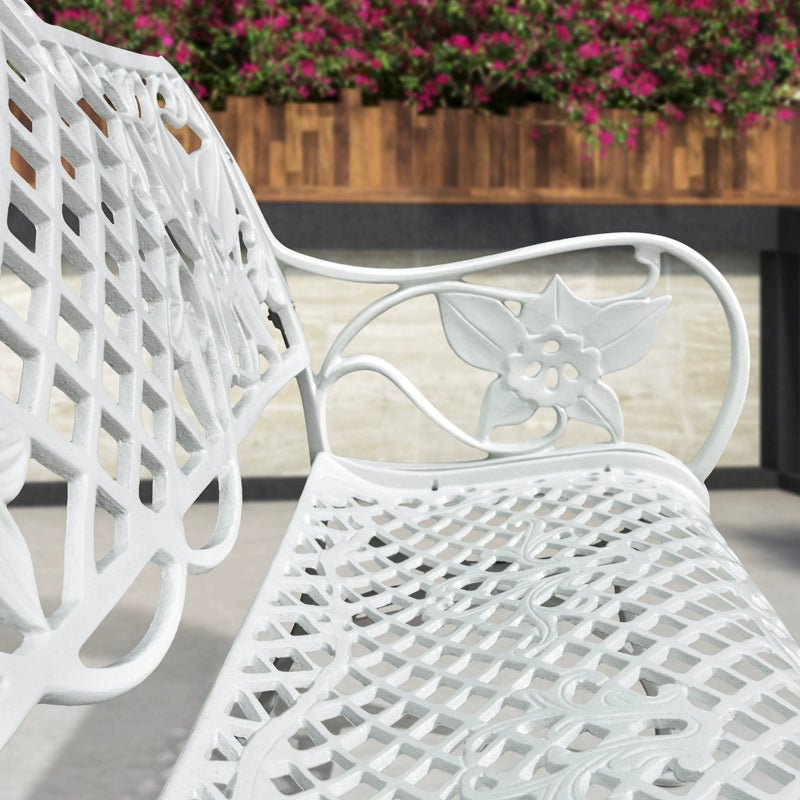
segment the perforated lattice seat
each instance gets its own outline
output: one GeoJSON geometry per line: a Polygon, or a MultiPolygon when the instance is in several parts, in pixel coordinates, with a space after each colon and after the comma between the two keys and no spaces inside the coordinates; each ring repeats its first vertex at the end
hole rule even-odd
{"type": "Polygon", "coordinates": [[[607,467],[608,453],[527,467],[527,476],[505,465],[470,473],[404,476],[392,485],[385,472],[350,471],[326,456],[318,459],[283,546],[228,659],[165,798],[463,798],[626,798],[630,799],[792,797],[800,790],[800,650],[712,525],[701,500],[657,458],[642,456],[640,469],[607,467]]]}

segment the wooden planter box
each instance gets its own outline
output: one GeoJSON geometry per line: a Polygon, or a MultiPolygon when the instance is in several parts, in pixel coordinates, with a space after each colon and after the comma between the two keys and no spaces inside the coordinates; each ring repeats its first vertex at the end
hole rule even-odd
{"type": "Polygon", "coordinates": [[[647,129],[634,150],[614,146],[606,157],[595,154],[587,158],[581,135],[572,127],[554,123],[555,110],[539,104],[515,109],[507,116],[494,116],[461,109],[444,109],[422,116],[401,102],[385,101],[376,106],[362,106],[359,91],[349,90],[338,103],[267,105],[259,98],[229,98],[225,110],[211,114],[261,201],[457,202],[754,205],[800,205],[800,118],[752,130],[745,138],[725,137],[706,124],[702,112],[691,113],[683,123],[670,125],[663,134],[647,129]]]}

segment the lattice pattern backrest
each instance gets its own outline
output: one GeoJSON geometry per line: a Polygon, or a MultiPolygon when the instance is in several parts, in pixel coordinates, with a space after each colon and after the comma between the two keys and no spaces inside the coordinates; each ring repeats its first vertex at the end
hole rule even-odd
{"type": "MultiPolygon", "coordinates": [[[[18,649],[0,653],[0,704],[13,695],[21,707],[40,698],[73,702],[111,695],[144,678],[165,652],[180,616],[184,575],[213,567],[230,549],[238,520],[239,486],[235,448],[272,395],[306,364],[307,354],[256,202],[205,112],[167,61],[121,52],[44,24],[19,0],[0,2],[0,39],[5,67],[0,73],[4,118],[0,126],[0,151],[6,153],[5,179],[0,184],[0,210],[9,221],[2,237],[2,276],[30,294],[27,314],[9,300],[0,303],[0,356],[5,374],[0,409],[0,625],[15,628],[26,639],[18,649]],[[49,619],[42,612],[26,542],[4,505],[17,494],[26,474],[29,449],[34,459],[67,480],[69,489],[62,605],[49,619]],[[142,646],[125,664],[105,670],[102,677],[82,666],[77,651],[150,560],[162,567],[162,607],[142,646]],[[217,531],[206,549],[191,549],[185,541],[181,516],[213,478],[219,477],[222,507],[217,531]],[[114,516],[115,545],[99,564],[94,559],[93,529],[96,506],[114,516]],[[50,424],[50,407],[56,393],[75,417],[71,437],[62,435],[50,424]],[[140,483],[149,475],[153,481],[152,501],[140,499],[140,483]],[[270,331],[277,314],[284,341],[270,331]]],[[[15,721],[4,704],[0,729],[15,721]]]]}

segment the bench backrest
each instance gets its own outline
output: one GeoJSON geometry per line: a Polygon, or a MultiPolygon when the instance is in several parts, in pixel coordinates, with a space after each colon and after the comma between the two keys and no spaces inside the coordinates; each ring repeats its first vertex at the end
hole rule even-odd
{"type": "Polygon", "coordinates": [[[212,568],[229,552],[238,528],[241,494],[235,449],[273,394],[306,365],[308,357],[283,279],[267,243],[263,217],[241,173],[201,105],[166,60],[126,53],[42,23],[20,0],[0,1],[0,45],[2,49],[0,147],[6,161],[0,206],[8,221],[2,236],[1,278],[28,297],[26,312],[0,300],[0,618],[5,652],[0,652],[0,744],[39,699],[72,704],[110,697],[137,684],[158,664],[173,638],[181,614],[186,576],[212,568]],[[29,457],[68,482],[68,501],[65,540],[63,592],[58,610],[47,617],[42,610],[28,546],[6,505],[16,497],[29,469],[29,457]],[[161,567],[162,587],[160,607],[144,640],[122,663],[102,669],[86,668],[79,655],[83,644],[151,561],[161,567]],[[184,535],[182,516],[211,481],[219,482],[220,506],[217,528],[205,548],[190,548],[184,535]],[[100,512],[113,517],[114,547],[100,562],[95,560],[94,521],[100,512]],[[73,418],[71,436],[54,419],[73,418]],[[153,490],[139,491],[149,477],[153,490]]]}

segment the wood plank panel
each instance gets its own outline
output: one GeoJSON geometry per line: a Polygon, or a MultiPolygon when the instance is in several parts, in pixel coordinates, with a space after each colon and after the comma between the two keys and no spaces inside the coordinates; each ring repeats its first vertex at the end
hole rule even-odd
{"type": "MultiPolygon", "coordinates": [[[[464,109],[441,109],[432,115],[420,115],[404,103],[389,101],[365,108],[359,91],[352,91],[335,103],[268,106],[259,98],[230,98],[226,110],[210,114],[260,200],[300,200],[378,202],[435,202],[713,204],[800,205],[800,118],[751,130],[746,137],[722,137],[701,111],[690,112],[684,122],[668,124],[663,135],[652,129],[644,129],[635,148],[613,147],[606,156],[588,152],[578,131],[560,121],[555,110],[543,104],[514,109],[508,116],[493,116],[464,109]]],[[[625,111],[608,112],[611,120],[627,119],[625,111]]]]}
{"type": "Polygon", "coordinates": [[[379,107],[369,107],[362,110],[363,127],[361,151],[364,164],[364,185],[370,187],[382,185],[382,164],[383,154],[381,132],[381,111],[379,107]]]}
{"type": "Polygon", "coordinates": [[[395,109],[396,131],[396,144],[395,167],[397,175],[397,185],[405,190],[414,186],[414,182],[412,170],[412,148],[413,144],[412,129],[412,109],[404,104],[398,104],[395,109]]]}
{"type": "Polygon", "coordinates": [[[333,139],[334,151],[334,187],[344,187],[350,185],[350,161],[349,108],[343,104],[337,104],[335,108],[334,117],[333,139]]]}
{"type": "Polygon", "coordinates": [[[318,149],[318,164],[319,186],[331,189],[335,184],[335,172],[334,168],[335,158],[334,131],[334,104],[321,104],[319,110],[318,149]]]}
{"type": "Polygon", "coordinates": [[[255,141],[256,151],[255,170],[253,174],[249,176],[254,193],[258,196],[269,192],[272,184],[270,172],[269,146],[271,133],[270,112],[269,108],[265,102],[252,103],[252,123],[255,129],[255,141]]]}
{"type": "Polygon", "coordinates": [[[460,158],[459,120],[460,116],[451,109],[447,109],[448,113],[442,116],[442,146],[440,151],[442,168],[442,187],[452,190],[459,186],[460,158]]]}
{"type": "Polygon", "coordinates": [[[536,172],[536,147],[534,138],[537,134],[535,126],[536,119],[534,106],[527,106],[520,109],[519,119],[520,129],[520,172],[519,185],[522,193],[530,192],[534,186],[534,180],[536,172]]]}
{"type": "Polygon", "coordinates": [[[380,119],[380,165],[380,185],[387,188],[394,188],[398,186],[397,161],[395,154],[398,146],[397,135],[397,111],[398,101],[383,102],[379,107],[380,119]]]}
{"type": "Polygon", "coordinates": [[[781,152],[781,158],[784,166],[789,174],[790,187],[789,192],[794,193],[800,192],[800,121],[795,114],[795,118],[790,122],[784,123],[791,126],[791,131],[789,136],[790,144],[788,152],[781,152]],[[788,159],[791,162],[787,165],[784,159],[788,159]]]}

